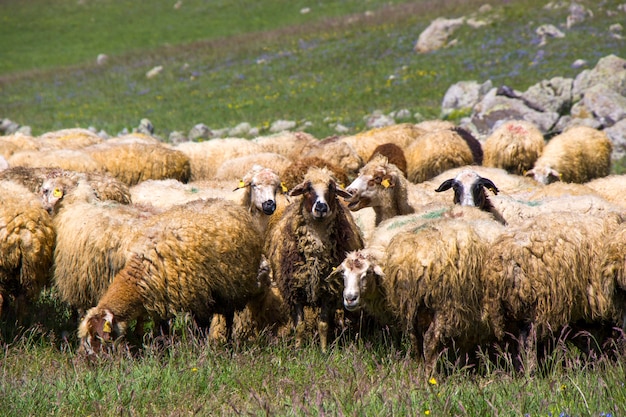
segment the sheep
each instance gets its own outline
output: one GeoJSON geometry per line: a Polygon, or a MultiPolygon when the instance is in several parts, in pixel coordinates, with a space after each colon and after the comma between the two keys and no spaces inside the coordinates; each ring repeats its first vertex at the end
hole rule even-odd
{"type": "Polygon", "coordinates": [[[352,196],[346,200],[351,211],[357,211],[366,207],[373,207],[376,216],[375,225],[379,224],[384,220],[399,215],[414,213],[414,208],[408,203],[408,182],[397,166],[389,162],[386,156],[377,153],[359,172],[359,176],[345,189],[352,196]]]}
{"type": "Polygon", "coordinates": [[[483,270],[486,290],[484,316],[499,341],[505,341],[507,335],[511,335],[530,355],[533,366],[536,353],[533,342],[543,344],[551,334],[558,336],[565,327],[577,322],[590,322],[601,318],[604,314],[601,285],[598,279],[598,266],[602,244],[623,219],[616,213],[595,216],[571,212],[541,213],[517,226],[511,226],[490,245],[483,270]]]}
{"type": "Polygon", "coordinates": [[[529,122],[521,120],[510,120],[505,122],[493,131],[485,140],[483,144],[484,158],[483,165],[490,167],[501,168],[512,174],[523,175],[534,166],[535,162],[543,152],[545,141],[542,133],[535,125],[529,122]]]}
{"type": "Polygon", "coordinates": [[[7,170],[9,167],[8,161],[3,157],[5,156],[0,155],[0,172],[3,171],[7,170]]]}
{"type": "Polygon", "coordinates": [[[438,130],[425,134],[408,146],[405,150],[405,154],[407,161],[408,180],[414,183],[422,182],[432,178],[451,168],[473,164],[474,158],[471,150],[465,140],[457,133],[451,130],[438,130]]]}
{"type": "Polygon", "coordinates": [[[544,187],[529,177],[508,173],[505,169],[474,165],[458,167],[447,170],[433,178],[430,181],[437,186],[447,180],[455,177],[464,170],[471,170],[481,177],[487,178],[497,185],[499,191],[506,194],[513,195],[523,196],[531,193],[544,187]]]}
{"type": "Polygon", "coordinates": [[[319,157],[303,157],[294,160],[290,165],[286,167],[284,171],[280,175],[283,182],[288,189],[291,189],[301,183],[308,169],[313,166],[321,168],[327,168],[332,172],[335,179],[340,186],[348,183],[349,179],[348,172],[344,169],[319,157]]]}
{"type": "Polygon", "coordinates": [[[626,174],[618,175],[614,174],[605,177],[597,178],[584,184],[593,190],[607,200],[623,207],[626,207],[626,200],[624,196],[626,193],[626,174]]]}
{"type": "Polygon", "coordinates": [[[394,125],[371,129],[351,136],[346,136],[339,139],[341,141],[350,145],[356,152],[363,161],[367,161],[369,157],[373,154],[374,149],[378,146],[385,143],[394,143],[402,149],[406,149],[410,144],[427,132],[411,123],[402,123],[394,125]]]}
{"type": "Polygon", "coordinates": [[[437,220],[423,220],[414,224],[410,229],[403,229],[389,237],[387,231],[383,232],[386,236],[362,250],[350,252],[342,263],[331,275],[344,276],[344,307],[350,311],[362,308],[375,317],[383,324],[398,326],[410,336],[412,352],[423,358],[428,369],[433,370],[439,352],[452,342],[462,353],[471,353],[478,344],[489,337],[489,328],[482,318],[482,306],[483,290],[481,270],[488,244],[493,238],[484,239],[483,235],[502,233],[502,226],[475,207],[465,207],[454,217],[444,217],[437,220]],[[475,229],[486,229],[478,234],[475,229]]]}
{"type": "Polygon", "coordinates": [[[527,197],[528,201],[538,201],[545,200],[549,198],[568,196],[585,196],[590,195],[603,198],[591,188],[583,184],[573,183],[567,183],[558,181],[541,187],[529,193],[527,197]]]}
{"type": "Polygon", "coordinates": [[[79,178],[62,176],[48,179],[42,185],[41,190],[43,206],[53,215],[53,225],[57,233],[54,252],[53,283],[58,290],[59,298],[80,313],[95,305],[107,289],[115,275],[121,270],[125,263],[128,246],[133,235],[140,232],[146,219],[155,214],[158,210],[150,206],[127,205],[109,201],[99,201],[89,183],[79,178]]]}
{"type": "Polygon", "coordinates": [[[8,160],[10,156],[17,152],[25,150],[35,151],[39,148],[34,137],[18,133],[6,136],[0,136],[0,153],[4,158],[8,160]]]}
{"type": "Polygon", "coordinates": [[[585,183],[595,178],[607,176],[610,172],[612,144],[607,135],[603,132],[587,126],[575,126],[550,139],[546,145],[541,155],[536,161],[532,169],[526,172],[526,175],[545,185],[559,180],[564,182],[585,183]]]}
{"type": "Polygon", "coordinates": [[[110,176],[105,174],[93,173],[84,173],[73,171],[64,170],[59,168],[47,168],[41,167],[37,168],[23,167],[18,166],[0,172],[0,179],[8,179],[22,184],[32,192],[36,194],[40,193],[41,187],[46,179],[58,177],[71,177],[77,179],[83,179],[90,184],[99,200],[111,200],[116,201],[122,204],[130,204],[131,198],[129,187],[125,184],[110,176]]]}
{"type": "Polygon", "coordinates": [[[334,166],[344,169],[349,177],[356,174],[363,164],[363,158],[357,152],[353,145],[337,137],[330,137],[325,139],[315,142],[304,149],[301,158],[319,158],[334,166]]]}
{"type": "Polygon", "coordinates": [[[402,173],[406,178],[407,174],[407,165],[406,158],[402,149],[397,145],[393,143],[385,143],[376,147],[370,157],[367,161],[368,163],[378,154],[382,155],[387,157],[388,162],[395,165],[402,173]]]}
{"type": "Polygon", "coordinates": [[[49,167],[81,172],[103,172],[102,167],[92,156],[85,152],[85,148],[81,149],[63,149],[41,150],[24,150],[16,152],[7,159],[11,167],[23,166],[24,167],[49,167]]]}
{"type": "Polygon", "coordinates": [[[262,148],[261,152],[266,152],[277,153],[292,161],[301,157],[306,149],[316,143],[317,139],[311,135],[305,132],[297,132],[286,131],[267,136],[260,136],[252,139],[252,142],[259,144],[262,148]]]}
{"type": "Polygon", "coordinates": [[[145,222],[142,233],[137,235],[131,245],[124,268],[116,275],[111,284],[96,306],[89,310],[79,326],[78,335],[85,353],[98,353],[107,342],[124,335],[129,321],[146,313],[156,319],[168,319],[180,312],[190,312],[200,325],[208,326],[213,314],[222,314],[226,317],[227,327],[231,332],[234,313],[243,309],[247,303],[265,291],[260,285],[258,277],[261,258],[262,238],[250,214],[246,209],[232,202],[219,199],[193,200],[151,217],[145,222]]]}
{"type": "Polygon", "coordinates": [[[48,213],[44,209],[38,197],[21,185],[12,181],[0,180],[0,314],[10,311],[9,306],[14,303],[14,309],[17,320],[24,321],[27,307],[25,303],[31,302],[38,297],[40,292],[49,282],[49,271],[52,264],[53,251],[55,240],[55,231],[48,213]]]}
{"type": "Polygon", "coordinates": [[[611,323],[621,328],[623,332],[626,332],[626,253],[624,250],[626,243],[626,222],[623,222],[606,241],[602,250],[599,271],[602,286],[600,294],[606,297],[607,304],[599,303],[593,306],[602,313],[605,313],[611,323]],[[601,309],[602,306],[606,306],[604,310],[601,309]]]}
{"type": "Polygon", "coordinates": [[[226,180],[239,179],[245,175],[254,165],[259,165],[269,167],[280,175],[292,164],[291,160],[279,154],[275,153],[264,152],[264,153],[255,154],[238,157],[226,160],[219,166],[215,174],[214,178],[220,180],[226,180]]]}
{"type": "Polygon", "coordinates": [[[304,335],[304,306],[321,307],[318,322],[321,349],[325,352],[328,346],[329,320],[336,309],[341,307],[340,283],[325,281],[333,268],[341,263],[347,252],[364,247],[362,237],[349,212],[339,201],[337,197],[350,197],[343,189],[338,188],[329,169],[312,167],[308,172],[302,182],[290,191],[290,196],[302,196],[299,202],[293,202],[285,210],[283,215],[275,225],[269,229],[264,248],[275,281],[289,308],[296,334],[295,346],[300,348],[304,335]]]}
{"type": "Polygon", "coordinates": [[[210,140],[203,142],[182,142],[171,148],[184,153],[189,159],[191,167],[191,176],[190,180],[194,181],[203,180],[209,180],[214,178],[217,169],[224,161],[241,156],[256,154],[260,153],[264,151],[261,145],[250,140],[239,138],[219,138],[210,140]]]}
{"type": "Polygon", "coordinates": [[[71,128],[45,133],[35,139],[39,150],[68,149],[81,149],[91,145],[93,145],[103,142],[102,138],[89,130],[80,128],[71,128]]]}
{"type": "Polygon", "coordinates": [[[153,145],[142,143],[125,143],[117,144],[108,142],[83,148],[83,152],[85,152],[97,162],[103,171],[131,186],[145,180],[171,178],[184,182],[189,182],[191,175],[190,159],[183,153],[161,145],[153,145]]]}

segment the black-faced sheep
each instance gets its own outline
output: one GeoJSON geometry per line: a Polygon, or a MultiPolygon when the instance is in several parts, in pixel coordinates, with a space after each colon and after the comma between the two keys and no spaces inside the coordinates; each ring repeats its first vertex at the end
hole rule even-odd
{"type": "Polygon", "coordinates": [[[483,165],[490,167],[501,168],[513,174],[523,175],[532,168],[536,161],[543,152],[545,141],[542,133],[536,126],[529,122],[521,120],[511,120],[504,123],[492,132],[486,139],[483,144],[484,158],[483,165]]]}
{"type": "Polygon", "coordinates": [[[124,334],[129,321],[146,314],[156,319],[168,319],[180,312],[190,312],[201,326],[209,326],[213,314],[222,314],[226,317],[227,329],[231,330],[235,312],[243,309],[249,301],[265,292],[258,279],[262,245],[262,237],[248,211],[235,203],[218,199],[192,201],[151,217],[144,223],[142,233],[138,234],[131,245],[126,265],[116,276],[97,306],[89,310],[78,328],[82,345],[87,352],[98,352],[104,343],[124,334]]]}
{"type": "Polygon", "coordinates": [[[557,181],[583,183],[599,177],[607,176],[610,172],[612,143],[605,133],[596,129],[584,126],[576,126],[565,131],[549,140],[540,156],[535,163],[532,169],[525,173],[540,183],[547,184],[557,181]]]}
{"type": "Polygon", "coordinates": [[[542,344],[552,335],[560,336],[565,327],[579,322],[588,323],[602,319],[607,309],[598,272],[602,244],[618,226],[622,219],[618,214],[607,213],[604,217],[577,213],[559,212],[541,214],[516,226],[510,226],[489,247],[488,255],[485,260],[484,275],[486,290],[485,317],[499,340],[506,340],[509,336],[520,343],[522,349],[527,350],[532,360],[537,353],[535,342],[542,344]]]}
{"type": "Polygon", "coordinates": [[[55,234],[51,219],[42,206],[38,197],[21,185],[10,181],[0,180],[0,314],[7,311],[9,306],[13,304],[15,315],[18,320],[24,320],[27,308],[25,304],[37,298],[43,287],[48,284],[53,253],[55,234]]]}
{"type": "Polygon", "coordinates": [[[318,326],[321,348],[326,351],[328,344],[329,322],[337,308],[341,308],[341,282],[330,282],[326,280],[333,268],[341,263],[346,253],[363,247],[362,237],[349,212],[338,200],[338,196],[349,197],[347,193],[338,187],[330,171],[326,169],[311,168],[302,182],[291,190],[290,196],[302,196],[299,201],[292,202],[286,209],[279,221],[269,230],[264,250],[274,275],[274,279],[289,307],[296,333],[296,347],[301,346],[304,335],[304,306],[320,307],[318,326]]]}

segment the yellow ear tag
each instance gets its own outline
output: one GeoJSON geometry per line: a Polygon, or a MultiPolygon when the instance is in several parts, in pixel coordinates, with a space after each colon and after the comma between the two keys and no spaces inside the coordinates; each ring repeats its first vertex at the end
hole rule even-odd
{"type": "Polygon", "coordinates": [[[286,193],[288,190],[288,189],[284,183],[285,182],[281,182],[280,186],[281,185],[282,192],[286,193]]]}
{"type": "Polygon", "coordinates": [[[390,185],[390,181],[386,178],[381,181],[381,185],[385,188],[388,188],[390,185]]]}
{"type": "Polygon", "coordinates": [[[105,321],[103,328],[103,332],[106,333],[110,333],[112,332],[111,323],[109,321],[105,321]]]}
{"type": "Polygon", "coordinates": [[[240,180],[238,186],[238,188],[244,188],[245,186],[245,182],[242,180],[240,180]]]}
{"type": "Polygon", "coordinates": [[[53,191],[53,196],[56,198],[58,198],[62,196],[63,195],[62,191],[58,188],[55,188],[53,191]]]}

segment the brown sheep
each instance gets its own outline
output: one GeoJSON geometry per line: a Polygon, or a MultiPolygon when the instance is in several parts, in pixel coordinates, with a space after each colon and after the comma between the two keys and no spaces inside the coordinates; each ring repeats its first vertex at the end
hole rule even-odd
{"type": "Polygon", "coordinates": [[[345,186],[349,181],[348,173],[344,169],[333,164],[319,157],[304,157],[294,160],[280,175],[282,180],[289,191],[301,182],[310,167],[328,168],[332,172],[335,179],[340,186],[345,186]]]}
{"type": "Polygon", "coordinates": [[[384,143],[375,148],[372,154],[368,160],[368,164],[377,154],[387,157],[388,162],[395,165],[402,173],[406,178],[407,174],[407,163],[406,158],[402,149],[397,145],[393,143],[384,143]]]}
{"type": "Polygon", "coordinates": [[[301,347],[304,335],[304,306],[320,307],[318,326],[322,351],[327,351],[328,341],[329,323],[336,309],[341,307],[341,282],[329,282],[325,280],[333,269],[342,262],[346,253],[363,247],[362,237],[348,210],[338,200],[338,196],[349,197],[347,193],[338,187],[330,171],[323,168],[311,168],[305,176],[304,181],[291,190],[290,196],[302,196],[299,200],[290,204],[278,222],[269,230],[264,249],[276,282],[289,308],[296,334],[296,347],[301,347]]]}
{"type": "Polygon", "coordinates": [[[123,335],[129,321],[146,314],[156,319],[168,319],[180,312],[190,312],[200,325],[208,327],[214,313],[226,316],[227,328],[231,332],[235,312],[243,309],[247,303],[265,292],[258,278],[261,258],[262,238],[247,210],[233,202],[217,199],[191,201],[186,204],[176,206],[160,214],[153,216],[145,222],[142,233],[137,235],[131,245],[126,265],[116,276],[96,307],[89,310],[78,328],[82,346],[88,353],[100,351],[105,343],[123,335]]]}

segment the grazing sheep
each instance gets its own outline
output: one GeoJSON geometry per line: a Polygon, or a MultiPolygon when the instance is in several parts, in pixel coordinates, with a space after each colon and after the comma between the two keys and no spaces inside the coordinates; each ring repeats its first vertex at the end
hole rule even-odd
{"type": "Polygon", "coordinates": [[[8,179],[19,183],[23,185],[35,194],[39,194],[42,186],[45,180],[58,177],[70,177],[76,180],[82,179],[86,181],[90,184],[99,200],[111,200],[116,201],[122,204],[130,204],[131,198],[129,187],[125,184],[114,178],[106,174],[92,173],[84,173],[73,171],[64,170],[59,168],[41,168],[21,167],[17,166],[6,170],[0,173],[0,179],[8,179]]]}
{"type": "Polygon", "coordinates": [[[242,156],[256,154],[265,152],[261,145],[250,140],[239,138],[219,138],[210,140],[203,142],[182,142],[171,148],[182,152],[189,158],[191,169],[191,176],[190,180],[194,181],[203,180],[210,180],[214,178],[218,167],[225,161],[234,158],[242,156]]]}
{"type": "Polygon", "coordinates": [[[58,168],[71,171],[86,172],[102,172],[102,167],[92,156],[85,152],[85,149],[53,149],[51,150],[25,150],[16,152],[7,159],[10,166],[15,167],[19,166],[28,167],[45,167],[58,168]]]}
{"type": "Polygon", "coordinates": [[[611,175],[604,177],[595,179],[585,183],[586,186],[592,189],[608,201],[626,208],[626,200],[624,197],[626,194],[626,174],[620,175],[611,175]]]}
{"type": "Polygon", "coordinates": [[[540,183],[547,184],[557,181],[584,183],[596,178],[606,176],[610,173],[612,145],[611,141],[605,133],[596,129],[585,126],[576,126],[565,131],[549,140],[540,156],[535,163],[532,169],[525,173],[540,183]]]}
{"type": "Polygon", "coordinates": [[[43,205],[53,216],[53,222],[56,233],[56,242],[54,252],[53,281],[59,293],[59,297],[80,313],[95,305],[105,292],[116,274],[122,269],[126,261],[126,251],[133,235],[142,231],[144,221],[158,211],[152,207],[120,204],[110,201],[99,201],[89,183],[73,177],[61,177],[47,179],[41,187],[43,205]]]}
{"type": "Polygon", "coordinates": [[[282,132],[267,136],[262,136],[252,139],[252,142],[259,144],[262,149],[260,152],[268,152],[280,154],[290,160],[295,160],[301,157],[307,148],[317,142],[317,139],[311,135],[305,132],[298,132],[284,131],[282,132]]]}
{"type": "Polygon", "coordinates": [[[359,172],[359,176],[345,190],[352,196],[346,200],[351,211],[357,211],[366,207],[373,207],[376,216],[375,225],[380,224],[383,220],[400,215],[411,214],[415,211],[408,201],[408,182],[397,166],[389,162],[386,156],[377,153],[359,172]]]}
{"type": "Polygon", "coordinates": [[[600,297],[603,293],[597,274],[602,244],[622,220],[619,215],[612,213],[600,216],[569,212],[540,214],[514,227],[510,227],[490,245],[484,268],[486,294],[485,309],[485,318],[491,325],[498,340],[504,341],[509,334],[534,358],[537,353],[533,347],[535,341],[541,345],[552,335],[559,335],[566,326],[578,322],[591,322],[603,316],[606,310],[600,297]]]}
{"type": "Polygon", "coordinates": [[[342,168],[333,164],[322,158],[316,157],[303,157],[294,160],[280,175],[287,189],[291,189],[301,183],[306,173],[310,167],[326,168],[332,172],[335,179],[340,186],[349,182],[348,172],[342,168]]]}
{"type": "Polygon", "coordinates": [[[352,176],[356,174],[363,164],[363,159],[356,151],[352,144],[343,141],[337,137],[330,137],[325,139],[315,142],[306,148],[303,152],[301,158],[318,158],[324,160],[330,165],[338,167],[346,172],[348,176],[352,176]]]}
{"type": "Polygon", "coordinates": [[[220,180],[230,180],[242,178],[254,165],[269,167],[280,175],[292,164],[291,160],[279,154],[266,152],[255,154],[238,157],[227,160],[222,163],[217,170],[214,178],[220,180]]]}
{"type": "Polygon", "coordinates": [[[123,335],[130,320],[146,314],[156,319],[168,319],[180,312],[190,312],[200,325],[208,326],[214,313],[226,316],[227,328],[231,331],[235,312],[243,309],[247,303],[265,292],[257,277],[261,260],[262,238],[247,210],[233,202],[217,199],[193,201],[183,205],[179,205],[148,219],[143,226],[143,232],[137,235],[131,245],[126,265],[116,276],[97,306],[89,310],[79,327],[79,338],[84,349],[89,353],[100,351],[105,343],[123,335]]]}
{"type": "Polygon", "coordinates": [[[154,145],[142,143],[122,143],[118,144],[105,142],[101,144],[90,146],[82,150],[96,160],[103,171],[131,186],[149,179],[159,179],[172,178],[184,182],[188,182],[191,176],[190,159],[183,153],[161,145],[154,145]]]}
{"type": "Polygon", "coordinates": [[[296,347],[301,347],[304,335],[304,306],[320,307],[318,326],[322,351],[327,351],[329,323],[336,309],[341,307],[340,282],[330,282],[324,279],[330,274],[332,269],[341,263],[346,253],[363,247],[362,237],[349,212],[339,201],[338,197],[350,197],[347,193],[338,187],[329,170],[315,167],[310,169],[302,182],[291,190],[290,196],[302,196],[299,202],[294,202],[289,205],[280,219],[268,232],[264,250],[274,275],[274,279],[289,307],[296,333],[296,347]]]}
{"type": "Polygon", "coordinates": [[[373,152],[368,161],[368,163],[378,154],[382,155],[386,157],[389,163],[394,164],[402,173],[406,178],[407,174],[407,163],[404,154],[403,150],[397,145],[393,143],[385,143],[376,147],[373,152]]]}
{"type": "Polygon", "coordinates": [[[410,123],[402,123],[394,125],[371,129],[351,136],[347,136],[340,139],[341,141],[349,144],[356,152],[363,161],[367,161],[373,154],[375,148],[380,145],[386,143],[393,143],[402,149],[406,149],[410,144],[427,132],[422,129],[410,123]]]}
{"type": "Polygon", "coordinates": [[[484,158],[483,165],[491,167],[501,168],[513,174],[523,175],[532,168],[536,161],[543,152],[545,141],[542,133],[535,125],[529,122],[521,120],[511,120],[504,123],[492,132],[486,139],[483,144],[484,158]]]}
{"type": "Polygon", "coordinates": [[[458,213],[459,217],[422,222],[419,226],[397,233],[381,246],[369,246],[363,250],[351,252],[333,274],[344,276],[344,306],[351,311],[362,308],[375,317],[383,324],[398,326],[409,335],[413,351],[423,358],[428,368],[433,370],[438,354],[446,347],[458,349],[461,354],[472,353],[480,342],[489,337],[488,327],[482,320],[482,308],[483,290],[481,270],[489,240],[485,240],[481,235],[492,233],[501,233],[501,225],[483,216],[481,211],[472,207],[466,207],[458,213]],[[486,228],[481,234],[476,232],[476,228],[486,228]],[[469,220],[476,215],[478,220],[469,220]]]}
{"type": "Polygon", "coordinates": [[[405,154],[407,161],[408,180],[414,183],[422,182],[432,178],[451,168],[474,164],[474,157],[470,148],[466,142],[457,132],[450,130],[437,130],[439,131],[428,132],[412,143],[405,150],[405,154]]]}
{"type": "Polygon", "coordinates": [[[27,308],[25,304],[36,299],[44,286],[48,284],[55,239],[55,233],[50,217],[42,206],[38,197],[21,185],[12,181],[0,180],[0,314],[13,310],[17,319],[21,321],[25,318],[27,308]],[[13,309],[8,308],[13,303],[13,309]]]}
{"type": "Polygon", "coordinates": [[[11,135],[5,136],[0,136],[0,153],[4,158],[8,160],[10,156],[17,152],[22,151],[28,150],[33,151],[37,150],[37,146],[36,139],[31,136],[25,135],[21,133],[16,133],[11,135]]]}
{"type": "Polygon", "coordinates": [[[104,140],[92,131],[80,128],[71,128],[48,132],[36,138],[36,142],[39,150],[68,149],[80,149],[100,143],[104,140]]]}

